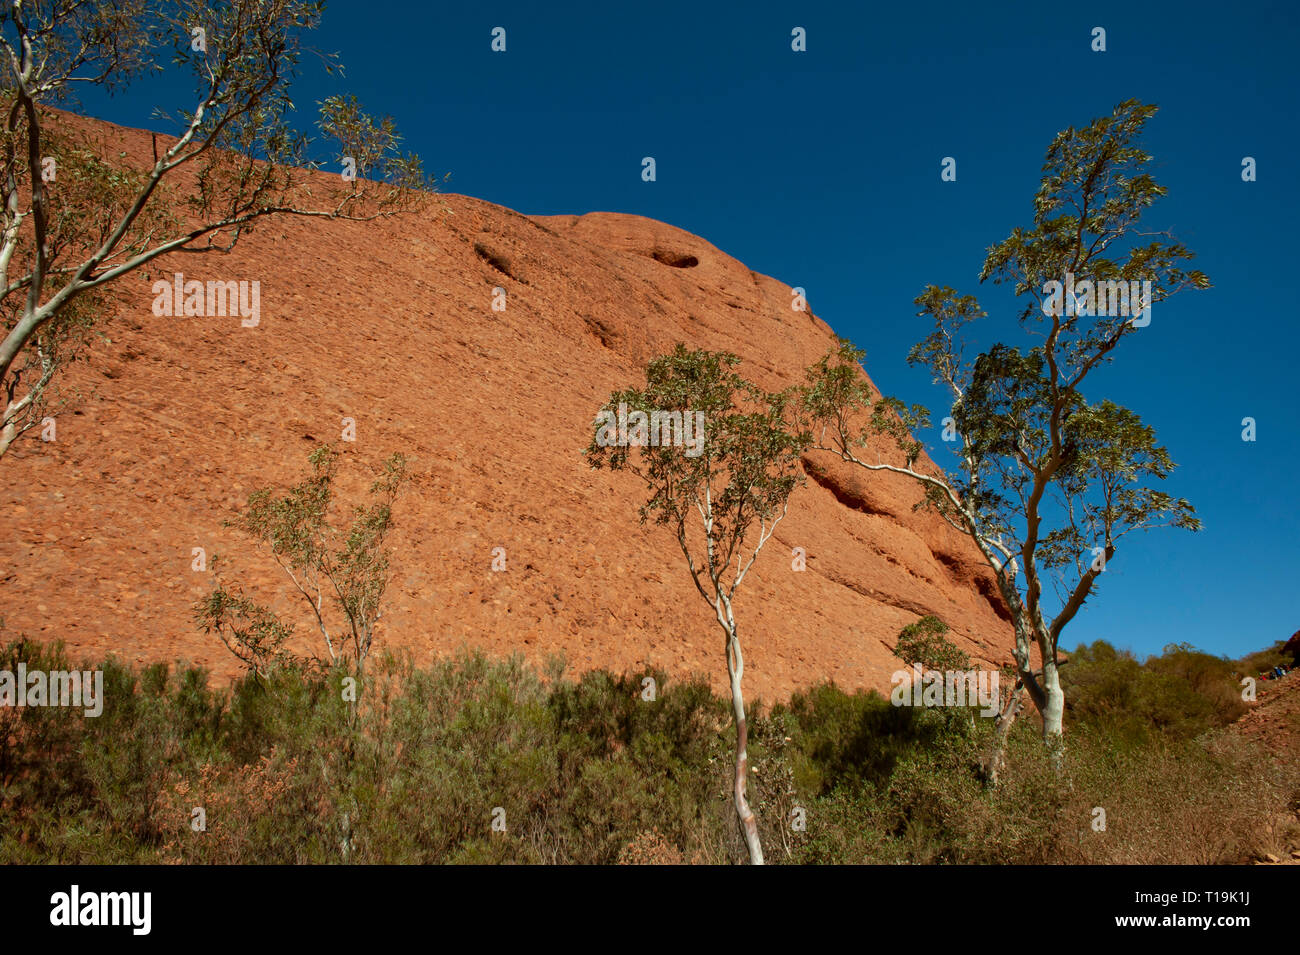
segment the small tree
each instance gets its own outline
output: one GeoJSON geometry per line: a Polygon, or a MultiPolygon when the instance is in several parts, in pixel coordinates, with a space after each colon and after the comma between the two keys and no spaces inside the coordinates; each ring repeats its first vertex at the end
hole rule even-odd
{"type": "MultiPolygon", "coordinates": [[[[226,252],[260,220],[274,216],[370,219],[417,207],[428,187],[418,158],[399,153],[400,139],[391,121],[369,119],[350,96],[331,96],[320,105],[320,131],[334,143],[341,175],[330,183],[307,183],[309,139],[289,126],[294,106],[288,92],[304,53],[318,54],[303,44],[303,35],[318,26],[324,5],[313,0],[123,0],[8,3],[0,11],[0,105],[7,120],[0,128],[0,380],[0,455],[40,420],[48,392],[61,369],[78,356],[85,331],[104,302],[93,294],[168,252],[226,252]],[[88,84],[115,91],[146,73],[163,72],[165,62],[194,78],[192,109],[173,116],[179,138],[165,150],[155,141],[152,167],[135,169],[107,144],[56,119],[50,105],[75,105],[75,90],[88,84]]],[[[334,56],[321,56],[329,70],[338,68],[334,56]]]]}
{"type": "MultiPolygon", "coordinates": [[[[406,461],[400,453],[390,456],[370,490],[373,500],[369,505],[355,507],[347,531],[337,532],[330,521],[338,454],[327,445],[310,454],[311,476],[278,497],[268,488],[251,493],[246,510],[227,523],[265,545],[311,610],[326,647],[330,665],[351,659],[360,673],[369,654],[387,582],[390,554],[384,543],[392,526],[392,504],[406,476],[406,461]]],[[[215,589],[195,607],[199,626],[206,632],[215,632],[235,655],[260,676],[288,658],[284,646],[293,629],[280,621],[270,610],[245,597],[238,585],[228,586],[218,577],[215,589]]]]}
{"type": "Polygon", "coordinates": [[[646,483],[651,497],[639,510],[640,521],[668,526],[675,535],[695,586],[712,610],[724,634],[724,646],[736,734],[736,756],[733,793],[734,805],[752,864],[764,863],[756,819],[747,799],[748,735],[743,689],[744,659],[733,608],[737,590],[762,549],[787,511],[789,495],[803,478],[797,462],[806,437],[792,432],[785,422],[788,394],[769,394],[748,382],[733,370],[740,360],[733,354],[687,349],[679,343],[672,354],[654,359],[647,368],[645,388],[614,392],[596,419],[594,436],[586,452],[591,466],[631,471],[646,483]],[[697,429],[698,447],[683,447],[662,440],[665,421],[686,422],[691,414],[700,416],[704,429],[697,429]]]}
{"type": "Polygon", "coordinates": [[[971,657],[945,637],[950,628],[938,616],[928,615],[901,629],[894,653],[909,666],[919,665],[926,670],[956,671],[969,669],[971,657]]]}
{"type": "Polygon", "coordinates": [[[1058,754],[1065,698],[1058,675],[1060,635],[1090,596],[1125,534],[1158,526],[1199,528],[1192,506],[1151,486],[1173,471],[1173,460],[1135,413],[1108,400],[1089,403],[1081,390],[1092,371],[1113,359],[1120,342],[1150,321],[1150,308],[1183,289],[1209,287],[1204,273],[1182,269],[1193,254],[1166,234],[1136,231],[1140,215],[1166,191],[1147,172],[1150,158],[1135,142],[1155,108],[1131,100],[1084,128],[1063,130],[1049,147],[1031,229],[1018,229],[988,251],[980,281],[1011,282],[1016,295],[1029,297],[1019,316],[1021,327],[1042,341],[1025,349],[997,343],[969,363],[963,356],[962,328],[984,314],[974,297],[931,285],[915,301],[935,327],[909,354],[909,363],[927,366],[953,399],[945,426],[956,445],[956,474],[917,464],[922,447],[912,434],[930,423],[923,407],[872,394],[859,368],[863,353],[846,341],[810,369],[802,403],[818,436],[816,446],[862,468],[906,476],[924,488],[925,502],[973,542],[992,570],[1014,625],[1017,675],[1043,719],[1044,740],[1058,754]],[[882,435],[892,440],[904,463],[873,460],[863,452],[871,438],[882,435]],[[1054,585],[1059,598],[1054,611],[1046,605],[1045,589],[1054,585]],[[1042,672],[1031,670],[1030,652],[1037,644],[1042,672]]]}
{"type": "Polygon", "coordinates": [[[293,625],[282,621],[268,609],[245,596],[240,586],[222,584],[220,577],[221,560],[214,554],[211,567],[218,581],[217,587],[195,609],[200,628],[209,633],[215,633],[230,652],[258,679],[267,679],[273,670],[287,663],[298,662],[286,646],[294,631],[293,625]]]}

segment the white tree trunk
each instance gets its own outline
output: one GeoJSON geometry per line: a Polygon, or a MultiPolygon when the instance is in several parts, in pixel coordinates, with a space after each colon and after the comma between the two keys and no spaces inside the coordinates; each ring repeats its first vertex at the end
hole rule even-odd
{"type": "Polygon", "coordinates": [[[998,719],[992,747],[986,762],[985,773],[990,786],[996,789],[1004,762],[1006,742],[1011,728],[1022,709],[1025,690],[1018,681],[998,719]]]}
{"type": "Polygon", "coordinates": [[[1063,744],[1064,692],[1059,679],[1059,669],[1053,655],[1045,655],[1042,686],[1045,696],[1045,704],[1042,709],[1043,729],[1043,738],[1052,755],[1053,763],[1059,766],[1059,761],[1063,744]]]}
{"type": "Polygon", "coordinates": [[[27,395],[9,402],[4,412],[3,426],[0,430],[0,457],[3,457],[19,434],[18,423],[19,416],[34,398],[33,393],[29,392],[27,395]]]}
{"type": "Polygon", "coordinates": [[[739,680],[733,678],[731,683],[737,735],[737,752],[735,768],[734,801],[738,817],[749,853],[751,865],[764,865],[764,859],[756,819],[749,805],[746,793],[748,768],[747,753],[747,723],[744,713],[744,702],[739,680]]]}
{"type": "Polygon", "coordinates": [[[734,621],[727,606],[728,627],[727,658],[736,734],[736,758],[733,796],[736,811],[752,865],[764,865],[764,860],[756,818],[749,805],[746,794],[748,769],[747,744],[747,724],[742,687],[743,667],[743,657],[737,636],[734,621]]]}
{"type": "Polygon", "coordinates": [[[15,423],[9,419],[0,430],[0,457],[3,457],[13,442],[17,435],[17,431],[15,423]]]}

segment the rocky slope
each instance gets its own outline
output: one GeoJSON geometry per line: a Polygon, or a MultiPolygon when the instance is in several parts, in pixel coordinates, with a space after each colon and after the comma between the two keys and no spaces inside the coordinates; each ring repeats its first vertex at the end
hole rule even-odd
{"type": "MultiPolygon", "coordinates": [[[[212,578],[191,568],[193,548],[221,554],[249,591],[285,610],[296,610],[277,567],[223,525],[252,489],[299,480],[312,447],[331,440],[345,451],[344,470],[358,476],[398,449],[412,461],[413,481],[398,503],[393,574],[377,644],[411,648],[420,660],[464,646],[541,658],[561,650],[576,669],[660,664],[673,675],[699,671],[721,686],[722,639],[710,611],[692,588],[671,535],[635,521],[641,486],[631,476],[589,471],[581,455],[594,413],[612,389],[642,382],[645,362],[680,342],[738,353],[742,372],[768,389],[792,384],[834,341],[830,327],[810,313],[791,310],[791,290],[678,228],[632,215],[526,216],[477,199],[446,195],[427,215],[373,224],[284,221],[260,226],[230,256],[173,256],[124,281],[91,358],[66,379],[78,396],[57,418],[57,441],[22,440],[1,463],[0,603],[7,630],[133,661],[187,659],[231,675],[235,664],[216,640],[195,631],[191,609],[212,578]],[[151,285],[178,272],[189,278],[260,281],[260,324],[243,328],[239,318],[154,317],[151,285]],[[344,418],[356,419],[356,442],[339,442],[344,418]],[[507,570],[490,570],[496,547],[506,548],[507,570]],[[507,291],[505,312],[490,308],[495,287],[507,291]]],[[[986,663],[1010,660],[1011,633],[974,549],[933,515],[913,513],[917,493],[902,480],[864,478],[824,455],[807,462],[811,477],[748,580],[738,604],[749,691],[770,699],[826,677],[848,687],[888,688],[897,630],[928,612],[950,622],[957,643],[986,663]],[[807,572],[791,570],[794,547],[807,551],[807,572]]],[[[110,146],[143,163],[151,153],[149,134],[96,123],[110,146]]],[[[299,636],[309,646],[309,620],[301,616],[299,636]]]]}

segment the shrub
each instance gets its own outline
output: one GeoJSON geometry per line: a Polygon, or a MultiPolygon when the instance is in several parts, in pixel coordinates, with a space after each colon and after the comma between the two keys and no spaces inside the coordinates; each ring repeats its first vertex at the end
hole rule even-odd
{"type": "MultiPolygon", "coordinates": [[[[99,718],[59,707],[0,707],[0,862],[122,863],[611,863],[744,862],[748,852],[729,800],[733,769],[728,704],[699,680],[676,682],[657,669],[619,675],[596,670],[570,681],[556,671],[549,683],[523,661],[466,654],[425,667],[390,653],[371,663],[353,703],[343,691],[349,669],[285,666],[214,692],[201,669],[103,663],[106,699],[99,718]],[[654,701],[641,697],[646,676],[657,682],[654,701]]],[[[1011,731],[1002,786],[989,790],[974,771],[993,727],[934,710],[894,707],[877,695],[818,685],[767,711],[756,701],[749,710],[751,789],[769,861],[801,863],[1225,863],[1288,849],[1300,796],[1300,768],[1268,758],[1237,732],[1190,731],[1224,715],[1216,700],[1220,664],[1181,647],[1144,666],[1100,643],[1075,656],[1087,718],[1076,722],[1058,774],[1028,722],[1011,731]],[[1182,681],[1201,715],[1139,732],[1117,700],[1152,715],[1164,712],[1169,681],[1182,681]],[[1105,831],[1092,828],[1098,806],[1106,811],[1105,831]]],[[[19,641],[0,648],[0,669],[70,669],[64,648],[19,641]]]]}
{"type": "Polygon", "coordinates": [[[1164,654],[1141,665],[1131,653],[1119,651],[1102,640],[1090,645],[1080,645],[1061,674],[1067,685],[1067,711],[1074,725],[1106,726],[1121,745],[1162,736],[1188,740],[1206,731],[1227,725],[1245,712],[1233,664],[1183,645],[1166,646],[1164,654]]]}
{"type": "Polygon", "coordinates": [[[970,656],[957,647],[945,636],[949,628],[939,617],[928,615],[900,630],[895,654],[910,666],[918,664],[925,670],[962,671],[970,668],[970,656]]]}

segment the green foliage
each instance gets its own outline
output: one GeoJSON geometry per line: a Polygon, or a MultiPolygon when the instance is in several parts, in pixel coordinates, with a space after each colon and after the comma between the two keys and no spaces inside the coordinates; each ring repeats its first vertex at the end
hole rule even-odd
{"type": "MultiPolygon", "coordinates": [[[[105,141],[49,121],[52,114],[46,110],[35,111],[43,128],[38,140],[42,163],[57,174],[57,195],[50,193],[43,224],[46,252],[40,285],[48,295],[59,295],[71,282],[68,260],[107,240],[112,219],[125,213],[145,181],[145,174],[114,162],[115,152],[105,141]]],[[[46,320],[36,325],[0,380],[0,456],[24,432],[38,426],[54,405],[65,404],[75,396],[61,389],[59,380],[65,368],[85,358],[98,321],[109,303],[101,290],[86,290],[68,301],[46,320]]],[[[0,250],[11,245],[8,264],[0,272],[0,318],[5,336],[12,335],[23,316],[32,306],[35,229],[15,220],[12,211],[5,218],[8,239],[0,238],[0,250]]],[[[10,177],[11,189],[31,179],[29,125],[20,122],[0,128],[0,177],[10,177]]],[[[138,213],[139,228],[154,233],[175,229],[178,223],[171,209],[160,202],[138,213]]],[[[12,105],[0,90],[0,104],[12,105]]]]}
{"type": "Polygon", "coordinates": [[[195,613],[204,632],[216,633],[228,650],[255,674],[265,678],[276,667],[291,661],[291,657],[284,645],[293,633],[293,626],[282,622],[268,609],[246,597],[237,589],[219,586],[196,606],[195,613]]]}
{"type": "MultiPolygon", "coordinates": [[[[319,127],[322,133],[336,144],[338,162],[348,159],[354,161],[357,179],[376,178],[389,184],[390,191],[385,201],[396,202],[406,190],[419,190],[427,187],[419,157],[412,154],[401,154],[398,149],[401,139],[392,118],[385,117],[377,121],[364,112],[355,96],[333,95],[319,104],[319,127]]],[[[351,196],[356,196],[360,190],[355,184],[351,196]]]]}
{"type": "Polygon", "coordinates": [[[924,670],[960,671],[969,669],[971,665],[969,655],[954,645],[945,635],[950,628],[937,616],[928,615],[902,629],[894,653],[908,665],[919,664],[924,670]]]}
{"type": "Polygon", "coordinates": [[[1141,664],[1130,654],[1100,640],[1090,645],[1082,645],[1071,655],[1070,666],[1062,670],[1071,717],[1076,723],[1105,728],[1116,739],[1141,742],[1157,737],[1179,740],[1190,739],[1234,721],[1246,712],[1233,663],[1196,650],[1185,644],[1166,646],[1162,654],[1141,664]]]}
{"type": "Polygon", "coordinates": [[[935,744],[942,734],[945,723],[934,714],[920,708],[895,706],[875,692],[846,693],[830,682],[794,694],[787,709],[794,719],[796,748],[795,779],[801,791],[822,796],[839,787],[858,788],[864,785],[886,786],[900,758],[918,748],[935,744]]]}
{"type": "Polygon", "coordinates": [[[695,586],[726,635],[725,652],[736,727],[736,811],[753,863],[763,863],[759,825],[748,804],[746,711],[742,688],[744,662],[732,600],[760,551],[787,512],[789,496],[803,479],[798,458],[811,439],[789,422],[792,392],[766,393],[732,370],[740,363],[736,355],[688,349],[679,343],[671,354],[655,358],[647,367],[645,388],[614,392],[593,423],[594,434],[585,454],[592,468],[628,469],[644,481],[651,497],[640,509],[640,521],[666,525],[674,532],[695,586]],[[694,422],[694,446],[672,440],[671,428],[655,422],[676,415],[678,423],[694,422]],[[632,420],[638,415],[650,430],[634,434],[632,420]]]}
{"type": "MultiPolygon", "coordinates": [[[[370,489],[371,503],[354,507],[347,531],[338,531],[330,524],[339,453],[324,445],[310,454],[311,476],[279,495],[267,488],[251,493],[246,509],[228,524],[266,546],[312,611],[325,643],[331,664],[350,658],[360,670],[369,654],[382,597],[387,587],[390,551],[384,544],[393,524],[392,505],[406,477],[406,460],[399,452],[388,458],[370,489]],[[334,605],[343,622],[337,627],[329,618],[328,606],[334,605]]],[[[234,655],[261,677],[290,658],[285,646],[293,630],[266,608],[245,597],[239,587],[222,582],[217,557],[212,563],[218,580],[213,592],[195,607],[196,621],[205,632],[215,632],[234,655]]]]}
{"type": "MultiPolygon", "coordinates": [[[[1034,229],[1018,229],[988,252],[981,278],[1012,284],[1017,295],[1027,297],[1020,319],[1035,326],[1050,323],[1044,343],[1025,349],[998,343],[967,364],[961,356],[962,327],[986,314],[973,297],[929,285],[915,303],[934,322],[934,331],[910,353],[908,362],[926,367],[953,392],[953,424],[962,438],[962,472],[953,489],[968,503],[976,531],[989,539],[1007,535],[1041,549],[1042,568],[1053,571],[1073,564],[1078,574],[1067,604],[1085,599],[1096,582],[1078,558],[1086,548],[1101,544],[1110,556],[1118,539],[1128,531],[1163,524],[1197,530],[1191,505],[1143,483],[1166,478],[1175,465],[1136,414],[1107,400],[1089,404],[1080,389],[1091,370],[1111,360],[1122,339],[1138,330],[1128,314],[1044,315],[1047,283],[1075,276],[1077,281],[1148,281],[1152,287],[1149,304],[1160,303],[1184,288],[1208,288],[1204,273],[1183,270],[1178,264],[1193,254],[1176,242],[1135,243],[1138,218],[1165,191],[1146,171],[1151,158],[1134,143],[1156,108],[1129,101],[1081,130],[1066,129],[1051,144],[1035,204],[1034,229]],[[1059,525],[1038,537],[1028,529],[1044,517],[1039,505],[1046,487],[1053,487],[1066,504],[1063,513],[1050,515],[1059,525]]],[[[1027,587],[1033,589],[1038,566],[1026,566],[1027,587]]]]}
{"type": "Polygon", "coordinates": [[[1045,735],[1059,741],[1061,704],[1055,673],[1060,635],[1092,595],[1125,534],[1164,526],[1195,530],[1201,526],[1190,503],[1157,488],[1175,469],[1170,455],[1136,413],[1107,399],[1089,401],[1083,386],[1094,370],[1112,360],[1123,339],[1139,330],[1138,314],[1184,289],[1209,287],[1205,274],[1184,267],[1193,255],[1183,244],[1139,226],[1139,219],[1166,190],[1155,182],[1138,139],[1156,108],[1130,99],[1082,129],[1066,128],[1049,145],[1031,226],[1019,228],[988,250],[980,279],[1009,284],[1021,302],[1019,322],[1032,343],[1026,346],[996,342],[971,359],[967,359],[967,326],[988,316],[975,297],[946,286],[927,285],[914,302],[932,329],[909,353],[908,363],[927,368],[952,398],[944,438],[955,442],[956,466],[950,474],[921,459],[921,445],[912,434],[931,420],[925,409],[871,393],[858,368],[862,352],[844,341],[810,369],[797,406],[816,446],[868,470],[902,474],[922,486],[923,503],[972,540],[993,572],[1015,628],[1017,676],[1042,714],[1045,735]],[[1030,670],[1031,643],[1037,643],[1043,673],[1030,670]]]}
{"type": "Polygon", "coordinates": [[[785,512],[789,496],[801,480],[798,459],[807,437],[790,429],[785,421],[789,393],[766,393],[732,370],[740,363],[736,355],[688,349],[679,343],[671,354],[653,359],[646,370],[646,387],[613,392],[597,419],[586,455],[591,467],[631,471],[645,481],[651,496],[639,509],[640,520],[669,526],[675,532],[697,586],[712,605],[717,590],[733,594],[760,547],[785,512]],[[689,454],[671,443],[644,446],[611,442],[610,429],[620,406],[626,406],[627,414],[702,413],[704,425],[700,454],[689,454]],[[757,523],[756,539],[749,534],[757,523]]]}
{"type": "Polygon", "coordinates": [[[340,69],[336,57],[311,49],[306,38],[319,26],[324,4],[316,0],[116,0],[112,3],[52,0],[0,8],[0,108],[8,119],[0,133],[0,453],[41,418],[60,371],[81,355],[85,337],[104,305],[104,287],[170,252],[226,252],[262,219],[284,216],[365,220],[422,209],[431,187],[418,157],[404,152],[392,119],[371,119],[351,96],[333,95],[321,103],[317,134],[323,145],[292,125],[296,107],[290,94],[306,54],[332,71],[340,69]],[[180,109],[159,108],[159,116],[175,123],[175,139],[164,146],[155,141],[152,163],[142,169],[106,138],[61,120],[51,106],[75,107],[77,90],[88,86],[114,92],[152,74],[167,74],[177,89],[193,83],[180,109]],[[331,171],[357,175],[308,176],[332,151],[331,171]]]}
{"type": "MultiPolygon", "coordinates": [[[[54,863],[90,858],[101,864],[137,863],[152,858],[162,839],[153,807],[165,792],[172,769],[210,748],[217,705],[206,687],[206,673],[190,669],[171,678],[165,665],[134,671],[111,659],[99,665],[103,672],[103,711],[98,717],[85,717],[82,710],[65,707],[0,707],[0,857],[7,861],[54,863]]],[[[30,670],[67,670],[73,667],[60,644],[47,646],[19,640],[0,649],[0,670],[15,671],[20,662],[30,670]]]]}
{"type": "MultiPolygon", "coordinates": [[[[283,667],[214,692],[201,669],[104,665],[105,705],[99,718],[65,707],[0,707],[0,862],[119,863],[612,863],[636,855],[628,847],[654,845],[649,861],[738,862],[746,857],[728,802],[732,760],[725,739],[730,706],[700,682],[675,683],[658,670],[616,675],[600,671],[548,683],[523,662],[464,655],[423,668],[388,653],[372,660],[354,704],[341,691],[347,671],[283,667]],[[654,701],[641,695],[645,677],[657,680],[654,701]],[[505,832],[491,829],[495,809],[504,810],[505,832]],[[204,827],[195,829],[195,806],[205,809],[204,827]]],[[[1279,846],[1291,833],[1262,826],[1300,793],[1300,775],[1292,762],[1268,760],[1235,734],[1190,736],[1176,722],[1136,739],[1106,712],[1078,720],[1059,776],[1023,721],[1012,732],[1002,786],[990,791],[973,771],[992,729],[984,722],[973,731],[932,711],[892,706],[874,693],[846,693],[827,683],[767,712],[750,711],[754,799],[770,861],[844,863],[1236,862],[1279,846]],[[1107,833],[1091,830],[1094,806],[1107,807],[1107,833]]],[[[0,648],[0,668],[68,669],[63,648],[19,641],[0,648]]],[[[1177,648],[1144,666],[1201,692],[1195,673],[1214,669],[1189,650],[1177,648]]],[[[1096,644],[1079,662],[1123,658],[1096,644]]]]}
{"type": "Polygon", "coordinates": [[[1300,659],[1285,650],[1289,641],[1279,641],[1273,646],[1246,656],[1237,662],[1243,676],[1257,677],[1259,673],[1270,671],[1275,667],[1281,665],[1289,668],[1300,664],[1300,659]]]}
{"type": "Polygon", "coordinates": [[[833,450],[846,459],[858,463],[855,453],[870,446],[873,434],[886,436],[903,452],[907,468],[913,466],[924,448],[914,436],[915,431],[929,427],[928,411],[921,405],[906,406],[899,398],[873,394],[863,370],[865,352],[846,339],[839,338],[835,347],[805,371],[805,384],[796,390],[790,411],[809,445],[825,450],[833,450]],[[869,416],[867,426],[854,432],[855,419],[863,412],[869,416]]]}

